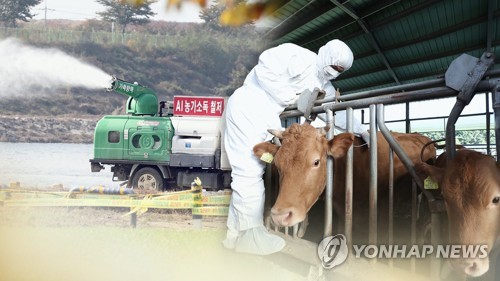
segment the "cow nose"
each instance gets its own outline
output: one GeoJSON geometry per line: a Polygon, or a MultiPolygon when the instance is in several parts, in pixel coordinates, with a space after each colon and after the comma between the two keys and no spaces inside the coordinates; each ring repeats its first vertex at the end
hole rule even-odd
{"type": "Polygon", "coordinates": [[[477,277],[482,275],[488,271],[489,269],[489,261],[486,257],[486,259],[475,259],[468,261],[465,268],[464,267],[464,272],[468,275],[473,277],[477,277]]]}
{"type": "Polygon", "coordinates": [[[288,208],[282,209],[272,208],[271,211],[271,217],[273,221],[274,224],[280,227],[283,227],[290,226],[292,221],[293,221],[294,213],[292,209],[293,208],[288,208]]]}
{"type": "Polygon", "coordinates": [[[453,266],[458,269],[462,269],[463,272],[469,276],[473,277],[477,277],[482,275],[489,270],[489,261],[486,257],[486,259],[479,259],[475,258],[477,259],[461,260],[460,260],[452,262],[452,266],[453,266]]]}
{"type": "Polygon", "coordinates": [[[474,261],[468,263],[467,264],[464,270],[467,275],[472,275],[478,270],[478,266],[476,262],[474,261]]]}

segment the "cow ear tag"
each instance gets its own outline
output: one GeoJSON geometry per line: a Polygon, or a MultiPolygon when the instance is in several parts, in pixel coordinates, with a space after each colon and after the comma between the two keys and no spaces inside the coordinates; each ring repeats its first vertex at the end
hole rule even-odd
{"type": "Polygon", "coordinates": [[[261,160],[267,163],[272,163],[274,158],[274,156],[270,153],[267,152],[261,155],[263,156],[260,157],[260,161],[261,160]]]}
{"type": "Polygon", "coordinates": [[[438,189],[438,184],[429,177],[427,177],[424,181],[424,189],[429,190],[434,190],[438,189]]]}

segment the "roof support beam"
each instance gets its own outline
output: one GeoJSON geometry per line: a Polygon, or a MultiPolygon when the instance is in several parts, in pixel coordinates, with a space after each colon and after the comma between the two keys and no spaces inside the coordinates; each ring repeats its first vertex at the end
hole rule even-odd
{"type": "MultiPolygon", "coordinates": [[[[423,9],[440,2],[441,0],[428,0],[402,12],[390,17],[387,17],[386,19],[371,26],[372,29],[378,28],[384,25],[392,22],[399,19],[423,9]]],[[[331,34],[332,33],[337,30],[339,25],[335,24],[332,29],[327,29],[318,31],[311,34],[305,38],[290,40],[297,44],[302,46],[314,43],[313,42],[331,34]]],[[[384,8],[400,2],[399,0],[386,0],[388,1],[378,2],[377,1],[378,9],[370,8],[366,10],[361,11],[358,15],[362,18],[367,17],[376,12],[384,8]]],[[[352,21],[349,23],[342,22],[343,27],[353,22],[352,21]]]]}
{"type": "MultiPolygon", "coordinates": [[[[416,38],[415,39],[393,44],[391,45],[386,45],[384,48],[385,51],[390,51],[395,49],[407,47],[421,42],[428,41],[435,39],[439,37],[447,34],[456,32],[470,26],[478,25],[487,21],[487,17],[484,15],[482,15],[477,17],[443,29],[427,34],[424,36],[416,38]]],[[[493,24],[492,23],[495,18],[500,17],[500,10],[496,10],[498,11],[493,11],[491,22],[488,24],[488,28],[491,29],[493,24]]],[[[374,52],[366,52],[357,56],[358,59],[374,55],[374,52]]],[[[343,39],[347,40],[361,35],[361,32],[356,32],[343,39]]],[[[486,40],[490,43],[490,47],[493,39],[492,35],[491,38],[486,40]]]]}
{"type": "Polygon", "coordinates": [[[387,69],[390,75],[398,85],[401,84],[396,74],[392,68],[387,58],[380,47],[380,46],[373,34],[369,29],[363,19],[358,16],[355,12],[348,7],[344,5],[337,0],[329,0],[334,4],[351,17],[357,22],[369,38],[373,48],[374,48],[380,57],[383,63],[387,69]]]}
{"type": "MultiPolygon", "coordinates": [[[[277,27],[275,32],[269,34],[268,37],[273,38],[273,45],[277,45],[284,42],[291,42],[302,46],[308,44],[317,39],[325,36],[356,22],[349,18],[341,19],[333,24],[324,29],[313,33],[312,35],[302,39],[292,38],[286,38],[286,35],[291,33],[295,30],[301,28],[301,26],[323,15],[332,12],[330,11],[336,7],[330,2],[326,2],[324,5],[325,10],[318,9],[311,12],[303,11],[299,14],[295,14],[292,18],[292,22],[296,22],[298,23],[289,26],[277,27]],[[309,21],[302,21],[301,18],[307,18],[309,21]]],[[[359,17],[364,18],[399,2],[401,0],[385,0],[381,1],[378,1],[373,5],[358,13],[359,17]]],[[[282,9],[278,9],[279,12],[282,9]]]]}
{"type": "Polygon", "coordinates": [[[266,33],[263,37],[266,38],[274,38],[278,39],[284,36],[291,31],[295,30],[299,28],[318,17],[328,12],[335,7],[331,2],[327,1],[323,3],[312,11],[303,8],[318,0],[313,0],[304,7],[291,15],[287,17],[281,22],[266,33]]]}
{"type": "MultiPolygon", "coordinates": [[[[394,68],[402,67],[413,64],[417,63],[421,63],[438,59],[450,56],[456,56],[465,53],[475,51],[482,52],[484,49],[484,44],[478,44],[474,45],[466,46],[465,47],[433,54],[431,55],[412,58],[413,59],[402,60],[392,64],[394,68]]],[[[378,72],[383,70],[382,66],[368,69],[363,69],[363,71],[359,71],[354,73],[349,71],[344,74],[335,80],[337,82],[354,77],[358,76],[367,75],[373,73],[378,72]]],[[[500,46],[500,40],[496,40],[492,42],[492,47],[500,46]]],[[[440,70],[439,74],[444,74],[444,70],[440,70]]]]}

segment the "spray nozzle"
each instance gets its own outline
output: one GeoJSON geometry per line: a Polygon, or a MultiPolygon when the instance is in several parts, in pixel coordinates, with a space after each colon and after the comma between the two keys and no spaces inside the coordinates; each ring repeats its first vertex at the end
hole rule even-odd
{"type": "Polygon", "coordinates": [[[117,84],[116,81],[118,80],[115,76],[111,76],[111,80],[109,82],[109,87],[105,88],[106,91],[110,92],[116,89],[117,84]]]}

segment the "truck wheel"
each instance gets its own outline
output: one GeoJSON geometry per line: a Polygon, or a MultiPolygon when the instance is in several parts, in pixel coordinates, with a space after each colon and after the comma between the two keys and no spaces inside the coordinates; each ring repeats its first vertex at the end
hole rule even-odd
{"type": "Polygon", "coordinates": [[[162,191],[164,186],[164,182],[162,177],[160,173],[156,169],[149,167],[144,167],[139,170],[134,174],[132,182],[133,182],[132,188],[147,191],[162,191]]]}

